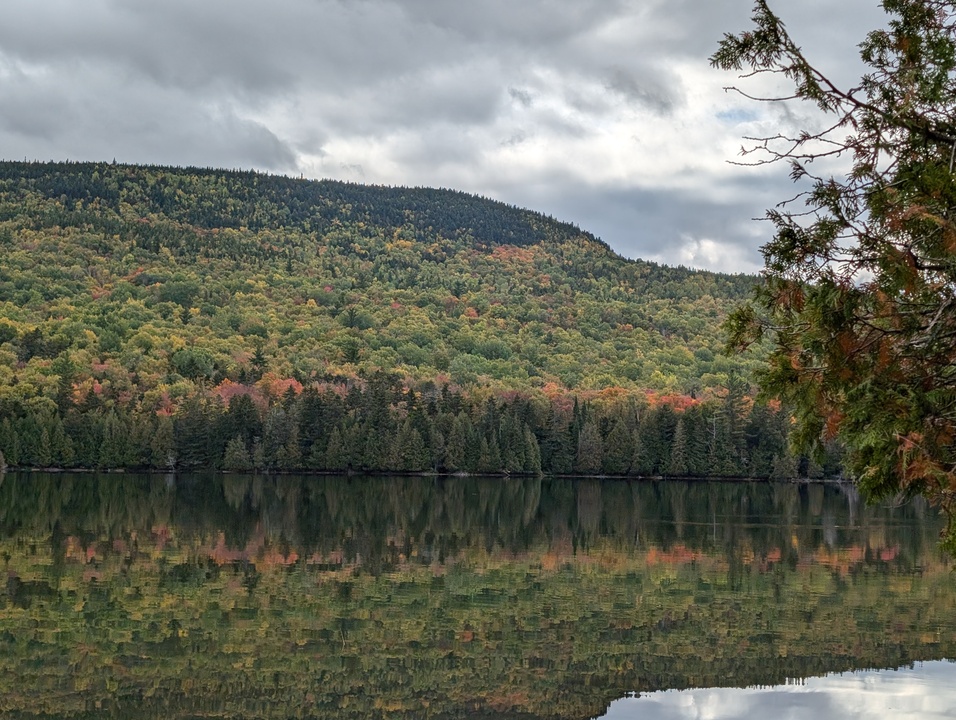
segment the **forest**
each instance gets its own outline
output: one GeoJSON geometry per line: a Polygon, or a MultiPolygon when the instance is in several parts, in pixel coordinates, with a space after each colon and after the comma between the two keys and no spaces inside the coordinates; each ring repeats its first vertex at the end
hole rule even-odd
{"type": "Polygon", "coordinates": [[[720,323],[752,290],[757,278],[673,268],[623,258],[576,226],[505,204],[451,190],[386,187],[287,178],[250,172],[87,163],[1,163],[0,174],[0,453],[7,466],[29,467],[531,473],[775,477],[839,472],[836,449],[821,464],[789,454],[789,416],[785,408],[755,402],[751,382],[763,355],[724,356],[720,323]]]}

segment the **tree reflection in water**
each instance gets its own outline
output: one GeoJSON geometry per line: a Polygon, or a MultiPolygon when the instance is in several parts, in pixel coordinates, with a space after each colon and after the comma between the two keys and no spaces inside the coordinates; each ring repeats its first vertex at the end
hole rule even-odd
{"type": "Polygon", "coordinates": [[[776,684],[792,678],[956,656],[956,601],[948,563],[935,548],[941,522],[920,502],[893,509],[865,507],[852,492],[836,486],[530,479],[334,478],[328,477],[55,475],[6,475],[0,484],[0,544],[7,580],[0,597],[0,714],[12,717],[192,717],[203,714],[236,717],[471,717],[592,718],[628,692],[776,684]]]}

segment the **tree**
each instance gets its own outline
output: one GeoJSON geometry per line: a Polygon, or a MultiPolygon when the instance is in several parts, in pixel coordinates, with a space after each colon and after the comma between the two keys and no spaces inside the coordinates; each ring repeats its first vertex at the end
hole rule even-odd
{"type": "Polygon", "coordinates": [[[174,468],[177,459],[175,438],[174,421],[170,416],[162,415],[157,418],[155,433],[150,443],[150,463],[152,467],[160,469],[174,468]]]}
{"type": "Polygon", "coordinates": [[[602,466],[603,446],[601,435],[597,423],[592,417],[588,417],[584,422],[579,435],[577,453],[576,470],[585,473],[595,473],[600,471],[602,466]]]}
{"type": "Polygon", "coordinates": [[[241,435],[236,435],[226,445],[222,466],[226,471],[246,471],[252,469],[252,459],[241,435]]]}
{"type": "Polygon", "coordinates": [[[764,0],[756,0],[753,30],[723,38],[711,64],[750,75],[775,74],[793,82],[792,98],[815,105],[826,122],[821,127],[757,139],[748,150],[757,163],[788,162],[794,181],[810,182],[799,208],[791,200],[766,213],[776,232],[764,249],[764,280],[753,303],[737,311],[728,323],[731,348],[744,348],[769,333],[774,346],[762,382],[766,392],[793,408],[799,425],[794,438],[802,448],[819,447],[836,436],[846,444],[848,469],[868,497],[923,494],[950,515],[949,544],[956,551],[956,444],[956,75],[956,6],[935,0],[883,0],[889,19],[887,27],[869,33],[860,50],[867,71],[854,89],[841,89],[808,60],[764,0]],[[815,173],[816,166],[841,158],[847,167],[844,176],[815,173]]]}
{"type": "Polygon", "coordinates": [[[630,467],[633,452],[632,443],[633,433],[623,418],[618,418],[614,423],[604,442],[602,464],[602,471],[613,474],[626,474],[630,467]]]}
{"type": "Polygon", "coordinates": [[[667,470],[668,474],[673,476],[682,477],[688,475],[688,447],[687,432],[683,417],[679,417],[677,421],[671,448],[669,464],[667,470]]]}

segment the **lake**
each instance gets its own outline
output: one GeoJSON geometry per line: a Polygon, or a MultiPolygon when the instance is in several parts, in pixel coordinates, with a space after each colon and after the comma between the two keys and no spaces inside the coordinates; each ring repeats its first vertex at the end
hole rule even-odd
{"type": "Polygon", "coordinates": [[[477,478],[376,478],[9,473],[0,477],[0,556],[7,580],[0,594],[0,716],[7,718],[535,718],[589,720],[763,717],[814,718],[953,717],[956,712],[956,616],[956,594],[951,563],[935,546],[943,523],[923,502],[869,507],[848,487],[825,485],[477,478]]]}

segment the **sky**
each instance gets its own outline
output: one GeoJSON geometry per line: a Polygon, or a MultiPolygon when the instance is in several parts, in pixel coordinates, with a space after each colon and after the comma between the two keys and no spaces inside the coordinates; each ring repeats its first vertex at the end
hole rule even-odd
{"type": "MultiPolygon", "coordinates": [[[[257,170],[287,175],[393,185],[453,188],[543,212],[597,235],[623,256],[730,272],[757,272],[770,226],[753,218],[794,193],[784,166],[750,168],[733,165],[745,137],[818,123],[808,108],[756,103],[723,91],[735,75],[711,69],[708,60],[724,33],[748,29],[752,0],[203,0],[4,0],[0,6],[0,159],[91,160],[257,170]]],[[[850,83],[860,75],[856,47],[885,18],[876,0],[770,0],[796,40],[827,74],[850,83]]]]}

